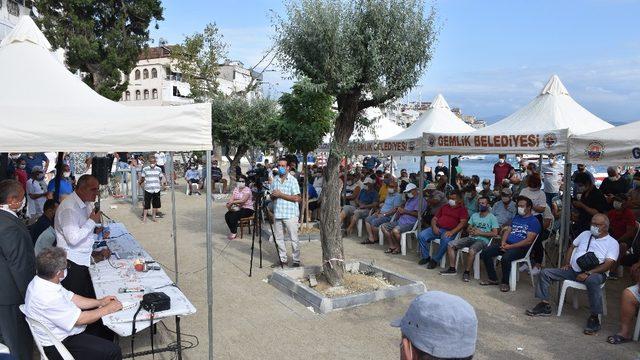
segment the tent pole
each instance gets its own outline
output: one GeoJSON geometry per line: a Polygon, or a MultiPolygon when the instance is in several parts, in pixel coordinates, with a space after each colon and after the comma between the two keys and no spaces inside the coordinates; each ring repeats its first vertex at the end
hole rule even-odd
{"type": "MultiPolygon", "coordinates": [[[[423,192],[424,184],[424,179],[425,153],[421,151],[420,161],[420,165],[418,190],[418,194],[419,198],[424,197],[424,190],[423,192]]],[[[423,201],[419,200],[418,207],[418,222],[417,233],[419,234],[422,229],[422,214],[424,210],[422,204],[423,206],[423,201]]]]}
{"type": "Polygon", "coordinates": [[[558,267],[562,267],[562,256],[564,252],[565,244],[568,244],[570,235],[569,228],[570,221],[571,193],[571,174],[572,164],[568,162],[565,163],[564,175],[563,192],[562,201],[561,224],[558,245],[559,249],[558,260],[558,267]]]}
{"type": "Polygon", "coordinates": [[[538,164],[538,168],[537,170],[540,175],[542,170],[543,155],[541,154],[539,154],[538,164]]]}
{"type": "Polygon", "coordinates": [[[175,194],[175,179],[174,181],[175,170],[173,160],[173,152],[169,152],[169,166],[167,167],[170,187],[171,192],[172,212],[172,235],[174,244],[174,261],[175,277],[174,281],[177,286],[178,284],[179,277],[178,260],[177,233],[176,205],[175,194]]]}
{"type": "Polygon", "coordinates": [[[135,208],[137,207],[138,197],[137,171],[135,166],[130,166],[131,176],[131,181],[132,195],[131,199],[132,203],[132,207],[135,208]]]}
{"type": "Polygon", "coordinates": [[[395,169],[393,163],[394,165],[394,157],[392,154],[390,157],[390,172],[392,177],[395,177],[395,169]]]}
{"type": "Polygon", "coordinates": [[[206,239],[207,271],[207,305],[208,327],[208,359],[213,360],[214,356],[213,347],[213,283],[212,274],[213,270],[212,241],[212,201],[211,166],[211,151],[207,150],[206,153],[206,164],[207,168],[206,175],[206,185],[207,189],[206,196],[206,239]]]}

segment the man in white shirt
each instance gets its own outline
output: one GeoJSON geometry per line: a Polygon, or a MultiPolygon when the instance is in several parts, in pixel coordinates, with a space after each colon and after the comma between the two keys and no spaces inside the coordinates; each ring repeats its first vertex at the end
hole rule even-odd
{"type": "MultiPolygon", "coordinates": [[[[27,287],[25,301],[25,314],[27,318],[36,320],[41,323],[64,345],[74,358],[79,359],[105,360],[122,359],[121,349],[113,342],[91,334],[86,331],[86,325],[96,322],[105,316],[118,311],[122,309],[122,305],[115,296],[109,296],[99,299],[83,297],[65,289],[60,284],[61,279],[64,279],[67,272],[66,252],[60,248],[46,248],[36,257],[36,264],[37,274],[27,287]]],[[[34,335],[42,345],[47,357],[52,360],[61,358],[47,334],[34,329],[34,335]]]]}
{"type": "Polygon", "coordinates": [[[562,184],[563,176],[563,169],[562,165],[558,164],[557,161],[556,155],[552,154],[549,157],[549,161],[548,165],[543,165],[541,169],[543,179],[544,189],[545,194],[547,202],[547,206],[551,207],[551,202],[554,197],[558,196],[562,184]]]}
{"type": "Polygon", "coordinates": [[[161,152],[156,152],[154,155],[157,164],[161,169],[163,171],[161,172],[166,174],[165,169],[166,159],[166,155],[165,153],[160,151],[161,152]]]}
{"type": "Polygon", "coordinates": [[[551,316],[551,307],[549,303],[549,287],[553,281],[571,280],[584,283],[587,289],[591,313],[584,331],[585,335],[592,335],[600,331],[600,322],[598,316],[603,313],[602,290],[601,286],[607,278],[606,272],[608,272],[618,258],[619,252],[619,243],[608,234],[609,220],[605,214],[598,213],[592,217],[590,231],[582,232],[573,242],[567,252],[566,258],[570,260],[565,266],[559,269],[543,269],[540,273],[535,296],[542,301],[532,309],[525,312],[530,316],[551,316]],[[598,259],[599,265],[591,269],[582,269],[578,264],[578,259],[588,252],[593,252],[598,259]]]}
{"type": "Polygon", "coordinates": [[[31,171],[31,177],[27,180],[26,189],[29,198],[27,204],[27,215],[34,223],[43,213],[43,207],[48,195],[46,184],[42,187],[42,183],[44,180],[44,173],[41,166],[34,166],[31,171]]]}
{"type": "MultiPolygon", "coordinates": [[[[57,247],[66,250],[69,265],[67,277],[61,283],[66,289],[78,295],[90,298],[95,297],[95,293],[88,269],[92,255],[93,245],[96,238],[96,234],[103,230],[95,225],[101,222],[100,211],[94,211],[93,203],[99,191],[99,183],[97,178],[91,175],[83,175],[78,181],[76,190],[59,205],[54,218],[54,225],[57,241],[57,247]]],[[[103,237],[109,237],[108,232],[104,232],[103,237]]]]}
{"type": "Polygon", "coordinates": [[[144,188],[144,203],[142,217],[142,221],[146,223],[147,214],[149,209],[152,209],[152,221],[155,222],[158,217],[158,210],[161,206],[160,193],[162,186],[166,185],[166,179],[160,167],[156,163],[156,158],[152,156],[149,159],[149,165],[143,168],[140,176],[139,184],[144,188]]]}

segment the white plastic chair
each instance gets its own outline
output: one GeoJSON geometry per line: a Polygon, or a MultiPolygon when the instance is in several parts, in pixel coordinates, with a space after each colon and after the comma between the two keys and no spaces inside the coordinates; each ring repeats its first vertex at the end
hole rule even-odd
{"type": "MultiPolygon", "coordinates": [[[[69,352],[63,344],[41,323],[36,320],[30,318],[25,315],[25,318],[28,325],[41,355],[41,360],[49,360],[45,353],[38,337],[36,334],[36,329],[39,333],[43,333],[47,335],[50,341],[59,353],[63,360],[74,360],[73,356],[69,352]]],[[[25,312],[25,304],[18,306],[24,315],[25,312]]]]}
{"type": "Polygon", "coordinates": [[[9,348],[3,344],[0,343],[0,354],[10,354],[9,348]]]}
{"type": "MultiPolygon", "coordinates": [[[[384,244],[384,234],[382,230],[382,224],[378,229],[379,245],[383,246],[384,244]]],[[[395,214],[391,217],[391,221],[395,221],[397,218],[397,214],[395,214]]]]}
{"type": "MultiPolygon", "coordinates": [[[[532,243],[529,248],[526,254],[523,258],[515,260],[511,262],[511,270],[509,280],[510,291],[516,291],[516,286],[519,276],[518,265],[522,263],[526,263],[528,267],[532,286],[535,286],[533,274],[531,272],[532,267],[530,259],[530,254],[533,248],[533,246],[537,240],[539,235],[537,235],[532,243]]],[[[499,255],[501,256],[496,257],[496,260],[501,260],[503,256],[499,255]]]]}
{"type": "Polygon", "coordinates": [[[400,244],[401,250],[401,254],[406,257],[406,252],[407,246],[408,244],[410,249],[411,247],[411,243],[407,244],[407,235],[410,234],[414,234],[417,239],[417,231],[418,223],[420,220],[419,218],[414,224],[412,230],[402,233],[401,234],[400,244]]]}
{"type": "MultiPolygon", "coordinates": [[[[557,317],[561,316],[562,311],[565,300],[566,292],[568,288],[574,288],[572,289],[587,291],[587,286],[580,282],[569,280],[563,280],[562,285],[560,299],[559,298],[557,317]]],[[[606,282],[601,284],[602,293],[602,297],[603,315],[607,315],[606,294],[604,290],[606,282]]],[[[578,309],[578,299],[577,294],[573,293],[573,305],[574,309],[578,309]]],[[[609,272],[606,273],[608,276],[609,272]]]]}
{"type": "MultiPolygon", "coordinates": [[[[480,278],[480,255],[482,251],[475,253],[474,261],[473,265],[474,279],[479,280],[480,278]]],[[[460,261],[461,255],[461,253],[468,253],[469,251],[469,247],[465,247],[456,252],[455,268],[456,267],[457,268],[460,261]]]]}
{"type": "MultiPolygon", "coordinates": [[[[363,219],[358,219],[357,224],[357,231],[358,237],[362,237],[362,233],[364,222],[364,221],[367,218],[363,219]]],[[[373,209],[372,208],[367,216],[367,217],[372,215],[373,211],[373,209]]]]}
{"type": "MultiPolygon", "coordinates": [[[[430,257],[433,256],[434,251],[433,250],[433,244],[435,243],[439,245],[439,247],[441,243],[440,238],[435,238],[437,239],[433,239],[430,243],[429,252],[430,257]]],[[[446,253],[445,253],[440,262],[440,267],[444,269],[446,266],[446,257],[447,259],[446,253]]],[[[453,240],[451,241],[460,239],[462,231],[459,231],[456,235],[454,239],[451,239],[453,240]]]]}

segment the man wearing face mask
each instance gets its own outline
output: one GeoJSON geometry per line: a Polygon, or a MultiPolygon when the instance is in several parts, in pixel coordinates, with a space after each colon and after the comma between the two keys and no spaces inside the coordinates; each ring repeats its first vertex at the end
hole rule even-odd
{"type": "Polygon", "coordinates": [[[548,164],[542,166],[541,170],[543,177],[544,190],[546,198],[547,206],[551,207],[551,202],[554,197],[558,196],[562,182],[563,176],[563,170],[561,165],[557,163],[557,159],[555,154],[550,154],[548,164]]]}
{"type": "Polygon", "coordinates": [[[483,180],[481,185],[482,189],[479,193],[479,196],[484,197],[486,197],[489,201],[489,205],[493,205],[497,196],[499,195],[499,191],[495,192],[491,190],[491,184],[490,180],[485,178],[483,180]]]}
{"type": "Polygon", "coordinates": [[[193,195],[193,190],[195,187],[197,195],[201,195],[200,191],[200,185],[202,181],[200,177],[200,173],[197,169],[197,167],[195,164],[191,164],[190,168],[186,171],[185,175],[185,179],[188,185],[188,195],[193,195]]]}
{"type": "MultiPolygon", "coordinates": [[[[271,188],[271,197],[274,201],[275,235],[275,239],[278,246],[280,260],[283,265],[288,265],[288,259],[284,239],[284,227],[286,227],[291,240],[292,252],[292,267],[300,267],[300,251],[298,234],[299,202],[301,201],[299,184],[295,177],[289,174],[290,168],[289,164],[285,158],[281,158],[278,162],[278,175],[273,181],[271,188]]],[[[274,267],[280,265],[274,263],[274,267]]]]}
{"type": "MultiPolygon", "coordinates": [[[[75,181],[71,175],[70,166],[66,164],[63,167],[63,171],[62,176],[60,180],[59,191],[59,201],[63,201],[66,196],[70,195],[73,191],[73,185],[75,181]]],[[[56,197],[55,188],[55,179],[52,179],[48,185],[48,191],[53,194],[54,198],[56,197]]]]}
{"type": "MultiPolygon", "coordinates": [[[[103,317],[116,312],[122,309],[122,305],[115,296],[107,296],[100,299],[84,297],[76,294],[63,288],[60,283],[65,276],[67,266],[66,253],[62,248],[45,248],[36,258],[37,274],[30,283],[26,291],[25,308],[25,315],[41,323],[61,342],[74,358],[79,359],[114,360],[122,359],[120,347],[113,342],[91,334],[87,330],[87,324],[95,323],[103,317]]],[[[35,334],[45,353],[49,359],[62,359],[49,337],[36,332],[35,334]]]]}
{"type": "Polygon", "coordinates": [[[614,208],[607,213],[611,225],[609,230],[612,237],[617,240],[620,246],[620,258],[613,268],[618,270],[610,274],[610,278],[614,279],[622,275],[622,268],[616,267],[633,243],[637,229],[636,226],[636,219],[632,211],[627,207],[628,199],[625,194],[619,194],[614,197],[612,204],[614,208]]]}
{"type": "Polygon", "coordinates": [[[600,329],[599,315],[603,314],[602,291],[601,285],[607,278],[606,272],[611,270],[619,254],[619,246],[617,241],[607,233],[610,226],[608,217],[603,214],[595,214],[591,221],[590,229],[581,233],[572,243],[567,252],[566,256],[567,262],[562,268],[554,269],[546,268],[541,271],[535,293],[536,298],[542,300],[532,309],[525,312],[530,316],[551,316],[551,306],[549,302],[549,288],[554,281],[570,280],[581,282],[586,286],[589,300],[590,314],[583,332],[587,335],[596,334],[600,329]],[[584,269],[579,266],[579,259],[588,252],[592,252],[597,259],[599,264],[593,268],[584,269]]]}
{"type": "Polygon", "coordinates": [[[462,193],[459,191],[453,191],[449,196],[449,202],[440,208],[431,221],[431,226],[421,231],[418,236],[419,244],[422,256],[418,263],[421,265],[428,264],[427,269],[432,269],[436,268],[438,264],[446,253],[449,242],[453,240],[461,230],[466,227],[469,217],[467,210],[464,205],[462,198],[462,193]],[[440,238],[440,246],[437,253],[431,258],[429,250],[430,242],[436,238],[440,238]]]}
{"type": "Polygon", "coordinates": [[[439,158],[437,161],[437,165],[434,170],[433,173],[437,175],[437,174],[441,172],[448,177],[449,175],[449,171],[448,167],[445,166],[443,159],[439,158]]]}
{"type": "Polygon", "coordinates": [[[18,165],[14,172],[15,179],[20,182],[23,187],[26,193],[26,185],[29,178],[26,172],[26,164],[24,160],[25,159],[17,159],[18,165]]]}
{"type": "Polygon", "coordinates": [[[511,176],[514,170],[512,166],[506,160],[506,154],[500,154],[499,157],[498,162],[494,164],[493,171],[495,175],[494,184],[501,184],[502,180],[511,176]]]}
{"type": "Polygon", "coordinates": [[[599,189],[607,199],[610,204],[611,204],[615,195],[620,194],[626,194],[629,189],[629,185],[627,181],[619,175],[618,168],[611,166],[607,168],[608,177],[604,179],[599,189]]]}
{"type": "Polygon", "coordinates": [[[368,240],[360,243],[363,244],[374,244],[378,243],[378,228],[384,224],[390,222],[397,209],[402,205],[403,200],[401,195],[397,190],[397,181],[391,180],[388,185],[387,194],[386,198],[381,206],[371,215],[366,218],[365,223],[368,235],[368,240]]]}
{"type": "Polygon", "coordinates": [[[507,227],[503,233],[501,243],[487,247],[480,256],[485,265],[488,277],[488,281],[481,281],[479,285],[500,285],[500,291],[505,292],[509,292],[509,278],[511,270],[511,262],[515,260],[520,259],[524,256],[538,235],[541,231],[541,226],[540,222],[532,213],[533,202],[528,198],[521,196],[517,200],[518,213],[513,219],[509,227],[507,227]],[[495,269],[494,257],[501,255],[502,278],[499,282],[495,269]]]}
{"type": "Polygon", "coordinates": [[[578,234],[589,229],[592,216],[598,213],[605,213],[609,207],[605,197],[599,189],[595,187],[587,173],[579,173],[575,178],[574,182],[577,189],[577,193],[575,198],[572,202],[573,207],[577,209],[578,213],[578,217],[574,224],[578,234]]]}
{"type": "Polygon", "coordinates": [[[41,167],[37,166],[33,166],[31,173],[31,178],[27,182],[27,193],[29,197],[29,200],[27,204],[27,215],[33,222],[42,215],[44,203],[49,195],[46,186],[44,188],[41,183],[44,179],[44,173],[41,167]]]}
{"type": "Polygon", "coordinates": [[[595,179],[592,173],[586,169],[586,168],[585,164],[577,164],[577,169],[573,173],[571,177],[573,184],[572,196],[576,198],[577,192],[577,187],[575,183],[575,179],[577,175],[582,173],[587,174],[591,180],[591,182],[595,184],[595,179]]]}
{"type": "Polygon", "coordinates": [[[32,337],[23,315],[19,309],[19,305],[24,303],[27,286],[35,274],[35,260],[33,243],[25,225],[16,215],[25,205],[25,193],[20,183],[14,180],[2,180],[0,186],[0,290],[0,338],[4,344],[8,346],[12,355],[19,359],[32,359],[32,337]]]}
{"type": "Polygon", "coordinates": [[[394,254],[401,254],[400,243],[401,234],[412,229],[418,219],[419,213],[418,211],[421,207],[420,203],[422,203],[422,209],[425,209],[424,197],[419,196],[419,191],[415,184],[409,183],[406,187],[404,194],[408,197],[403,207],[398,207],[396,214],[396,220],[383,224],[381,228],[385,237],[389,241],[389,246],[385,253],[394,254]]]}
{"type": "Polygon", "coordinates": [[[493,206],[491,212],[496,216],[499,226],[502,228],[510,223],[517,212],[516,205],[514,201],[512,201],[512,191],[509,189],[502,189],[500,195],[500,201],[496,202],[493,206]]]}

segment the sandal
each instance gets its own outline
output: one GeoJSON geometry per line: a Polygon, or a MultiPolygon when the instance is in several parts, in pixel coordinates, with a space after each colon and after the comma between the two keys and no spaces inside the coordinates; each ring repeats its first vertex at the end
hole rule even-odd
{"type": "Polygon", "coordinates": [[[383,252],[387,254],[392,254],[398,250],[396,249],[392,249],[390,248],[386,250],[383,252]]]}
{"type": "Polygon", "coordinates": [[[497,281],[488,280],[484,280],[479,282],[479,285],[484,286],[490,286],[499,285],[499,282],[497,281]]]}
{"type": "Polygon", "coordinates": [[[500,291],[503,292],[509,292],[510,290],[510,288],[508,284],[501,284],[500,287],[500,291]]]}
{"type": "Polygon", "coordinates": [[[375,241],[367,240],[366,240],[359,243],[365,245],[376,244],[376,242],[375,241]]]}
{"type": "Polygon", "coordinates": [[[395,249],[395,250],[391,252],[391,254],[396,255],[401,253],[400,249],[395,249]]]}
{"type": "Polygon", "coordinates": [[[618,334],[613,334],[615,335],[612,335],[607,338],[607,342],[611,344],[616,345],[628,342],[631,340],[628,338],[626,338],[618,334]]]}

